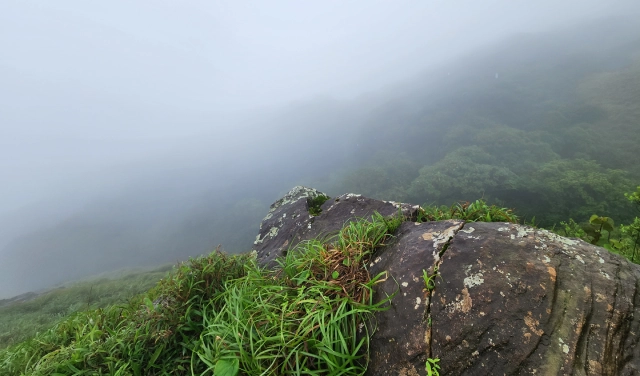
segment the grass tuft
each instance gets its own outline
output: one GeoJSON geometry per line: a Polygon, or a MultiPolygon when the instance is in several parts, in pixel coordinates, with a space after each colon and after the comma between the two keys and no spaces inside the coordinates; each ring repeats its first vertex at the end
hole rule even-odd
{"type": "Polygon", "coordinates": [[[505,222],[518,223],[519,219],[512,209],[502,208],[495,205],[488,205],[484,200],[480,199],[473,202],[461,202],[453,204],[449,207],[445,206],[432,206],[426,205],[421,208],[418,217],[418,221],[426,222],[427,221],[436,221],[454,219],[458,219],[470,222],[505,222]]]}

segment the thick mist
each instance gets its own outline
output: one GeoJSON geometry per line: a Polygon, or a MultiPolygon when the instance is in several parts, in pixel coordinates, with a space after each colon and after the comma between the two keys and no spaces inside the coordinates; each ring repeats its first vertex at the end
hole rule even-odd
{"type": "MultiPolygon", "coordinates": [[[[434,147],[433,155],[420,150],[419,140],[393,132],[396,127],[428,116],[443,126],[461,119],[443,114],[443,109],[472,108],[496,110],[485,84],[502,77],[526,76],[527,73],[570,61],[580,61],[580,53],[601,58],[571,69],[577,75],[627,66],[633,58],[620,52],[638,47],[633,15],[640,13],[634,1],[618,2],[583,1],[520,3],[507,1],[441,3],[436,1],[413,2],[400,5],[386,2],[79,2],[11,1],[0,6],[0,299],[109,270],[178,261],[213,250],[219,244],[230,253],[248,250],[269,205],[296,184],[308,184],[332,194],[342,193],[342,189],[367,189],[344,181],[340,176],[368,163],[384,163],[384,152],[424,153],[424,161],[439,160],[434,147]],[[575,60],[558,60],[558,56],[577,55],[575,60]]],[[[558,95],[548,100],[564,100],[573,94],[564,92],[572,77],[549,77],[543,84],[558,95]]],[[[535,122],[535,115],[523,104],[520,116],[535,122]]],[[[515,98],[504,106],[516,108],[529,98],[515,98]]]]}

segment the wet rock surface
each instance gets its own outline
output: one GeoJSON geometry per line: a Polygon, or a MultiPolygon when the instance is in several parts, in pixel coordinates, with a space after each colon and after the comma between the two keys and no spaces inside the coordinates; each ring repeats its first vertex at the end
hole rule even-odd
{"type": "MultiPolygon", "coordinates": [[[[604,249],[578,240],[561,237],[547,231],[509,223],[464,223],[460,221],[447,221],[420,223],[408,221],[401,225],[390,244],[375,253],[368,265],[371,274],[386,273],[386,278],[376,286],[374,297],[379,301],[395,293],[388,311],[377,313],[373,324],[377,327],[371,341],[369,375],[425,375],[426,358],[440,358],[440,375],[638,375],[640,371],[640,267],[604,249]],[[423,279],[423,270],[432,275],[436,269],[435,288],[428,290],[423,279]]],[[[416,206],[379,201],[352,194],[343,195],[325,202],[320,215],[314,218],[308,214],[307,198],[320,192],[296,186],[284,199],[276,202],[263,222],[255,247],[261,264],[272,264],[273,260],[299,241],[337,233],[346,222],[378,212],[384,215],[394,215],[400,209],[408,219],[415,218],[416,206]]]]}

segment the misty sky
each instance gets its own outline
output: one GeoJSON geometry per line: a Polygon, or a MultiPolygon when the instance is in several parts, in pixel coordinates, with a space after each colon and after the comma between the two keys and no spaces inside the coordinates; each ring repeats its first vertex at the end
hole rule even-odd
{"type": "Polygon", "coordinates": [[[238,203],[239,221],[247,224],[248,237],[272,194],[321,169],[331,172],[339,154],[358,146],[351,138],[372,107],[389,99],[395,89],[410,84],[429,85],[415,77],[432,72],[448,72],[449,66],[474,68],[473,57],[523,33],[547,33],[571,29],[575,25],[612,16],[640,16],[638,0],[439,1],[169,1],[3,0],[0,4],[0,269],[0,298],[101,271],[105,263],[117,267],[127,266],[132,257],[147,262],[164,251],[165,261],[206,251],[214,244],[208,226],[222,226],[216,220],[229,192],[243,198],[269,186],[267,194],[238,203]],[[340,135],[321,151],[337,158],[316,158],[312,167],[296,156],[287,143],[308,142],[305,135],[329,129],[340,135]],[[269,181],[256,181],[252,172],[271,173],[269,181]]]}
{"type": "Polygon", "coordinates": [[[243,135],[233,129],[247,115],[310,98],[321,97],[348,100],[386,87],[463,54],[517,33],[543,31],[598,17],[637,11],[636,1],[603,1],[581,0],[553,1],[355,1],[270,1],[254,2],[232,1],[56,1],[4,0],[0,6],[0,198],[0,218],[25,206],[38,204],[54,194],[79,191],[86,195],[117,185],[118,173],[171,153],[206,132],[233,139],[243,135]]]}
{"type": "MultiPolygon", "coordinates": [[[[272,168],[260,153],[261,141],[268,143],[277,132],[281,146],[332,122],[333,129],[357,123],[360,105],[373,96],[384,94],[426,72],[447,70],[449,65],[473,67],[472,56],[519,34],[568,29],[577,24],[608,17],[640,15],[638,0],[490,1],[251,1],[95,1],[5,0],[0,3],[0,265],[6,262],[10,242],[54,226],[98,201],[105,207],[123,207],[149,196],[139,207],[144,221],[164,220],[153,216],[154,199],[166,206],[200,205],[195,197],[190,203],[183,197],[200,195],[215,185],[230,187],[240,180],[261,187],[242,174],[272,168]],[[297,138],[278,132],[298,126],[297,138]]],[[[0,296],[25,290],[8,276],[0,285],[0,296]]],[[[166,220],[189,220],[189,209],[181,208],[179,219],[164,209],[166,220]]],[[[296,161],[276,148],[280,161],[296,161]]],[[[105,219],[105,223],[118,222],[120,211],[105,219]]],[[[294,179],[293,167],[283,167],[290,170],[287,184],[294,179]]],[[[14,259],[21,265],[35,261],[14,259]]],[[[64,280],[63,270],[56,280],[64,280]]]]}

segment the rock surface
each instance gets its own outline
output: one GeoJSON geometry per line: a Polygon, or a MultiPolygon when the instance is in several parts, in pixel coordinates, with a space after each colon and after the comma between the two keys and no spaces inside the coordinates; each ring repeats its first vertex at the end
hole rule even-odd
{"type": "Polygon", "coordinates": [[[257,252],[259,263],[272,266],[275,259],[284,255],[286,251],[301,241],[319,237],[327,239],[337,234],[344,224],[359,218],[367,218],[377,212],[385,216],[391,216],[397,214],[399,210],[407,217],[415,217],[418,207],[405,204],[375,200],[355,194],[346,194],[327,200],[321,207],[321,213],[317,217],[309,214],[310,200],[324,194],[312,188],[297,186],[280,199],[271,205],[269,212],[260,225],[260,231],[254,242],[253,250],[257,252]]]}
{"type": "MultiPolygon", "coordinates": [[[[377,330],[371,340],[369,375],[425,375],[426,358],[439,358],[443,375],[640,375],[640,267],[604,249],[579,240],[564,238],[544,230],[508,223],[465,223],[461,221],[446,221],[419,223],[407,221],[398,229],[393,243],[377,251],[368,266],[372,275],[386,271],[389,278],[377,285],[374,297],[378,300],[396,292],[390,309],[376,315],[377,330]],[[433,273],[436,267],[439,272],[434,290],[426,290],[422,270],[433,273]]],[[[400,209],[409,218],[415,217],[416,206],[385,202],[349,194],[325,202],[320,215],[314,218],[307,213],[307,198],[321,193],[307,188],[298,187],[273,205],[263,224],[255,245],[260,262],[267,265],[297,242],[315,237],[335,234],[346,222],[358,217],[367,217],[377,211],[384,215],[393,215],[400,209]]]]}

